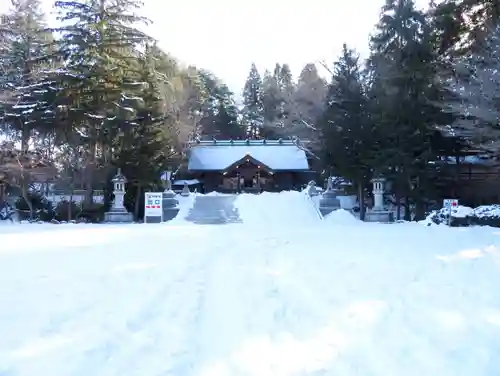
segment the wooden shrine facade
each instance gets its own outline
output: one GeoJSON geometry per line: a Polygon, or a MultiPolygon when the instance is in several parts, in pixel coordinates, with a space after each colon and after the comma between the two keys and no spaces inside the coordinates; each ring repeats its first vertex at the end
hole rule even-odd
{"type": "Polygon", "coordinates": [[[202,182],[203,190],[206,193],[215,191],[223,193],[258,193],[264,191],[277,191],[297,189],[308,182],[309,174],[309,163],[306,150],[293,141],[273,140],[215,141],[200,141],[191,147],[188,168],[190,175],[202,182]]]}

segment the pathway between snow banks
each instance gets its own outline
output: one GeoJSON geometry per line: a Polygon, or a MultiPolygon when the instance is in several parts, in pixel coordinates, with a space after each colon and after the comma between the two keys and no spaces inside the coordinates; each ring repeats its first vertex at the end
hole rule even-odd
{"type": "MultiPolygon", "coordinates": [[[[0,375],[33,376],[135,376],[158,375],[183,376],[293,376],[297,375],[374,376],[496,376],[500,367],[500,267],[500,232],[494,229],[430,227],[406,224],[357,226],[299,226],[292,230],[249,226],[244,223],[221,226],[188,226],[138,225],[126,227],[131,236],[109,241],[69,250],[55,241],[51,249],[36,250],[37,234],[26,238],[26,231],[19,235],[32,245],[33,251],[0,253],[0,375]]],[[[81,237],[96,235],[86,225],[80,225],[81,237]]]]}

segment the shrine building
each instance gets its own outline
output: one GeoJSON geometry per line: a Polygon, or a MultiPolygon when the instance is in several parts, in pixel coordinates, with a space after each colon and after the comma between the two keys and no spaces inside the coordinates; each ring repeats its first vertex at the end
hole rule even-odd
{"type": "Polygon", "coordinates": [[[224,193],[256,193],[264,191],[279,191],[297,189],[308,182],[310,174],[310,157],[307,151],[298,140],[283,140],[223,140],[201,141],[194,142],[191,146],[189,153],[188,171],[189,175],[201,182],[205,193],[214,191],[224,193]]]}

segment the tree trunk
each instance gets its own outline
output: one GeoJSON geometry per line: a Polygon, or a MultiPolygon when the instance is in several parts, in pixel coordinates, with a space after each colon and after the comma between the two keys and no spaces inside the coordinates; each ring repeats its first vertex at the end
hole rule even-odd
{"type": "Polygon", "coordinates": [[[72,182],[70,190],[69,204],[68,211],[68,221],[69,223],[72,219],[72,215],[73,215],[72,211],[72,207],[74,191],[74,185],[72,182]]]}
{"type": "Polygon", "coordinates": [[[358,187],[359,200],[360,208],[360,220],[365,221],[366,205],[364,197],[364,187],[362,183],[360,183],[358,187]]]}
{"type": "Polygon", "coordinates": [[[416,204],[415,213],[415,220],[418,221],[425,219],[425,205],[423,201],[421,200],[417,200],[416,204]]]}
{"type": "Polygon", "coordinates": [[[34,218],[34,211],[32,203],[30,199],[29,198],[28,186],[23,177],[21,180],[21,190],[22,196],[28,206],[30,213],[30,220],[32,221],[34,218]]]}
{"type": "Polygon", "coordinates": [[[137,186],[135,201],[134,212],[134,216],[136,221],[138,221],[140,207],[140,203],[142,192],[142,190],[141,183],[138,183],[137,186]]]}
{"type": "Polygon", "coordinates": [[[93,198],[94,174],[96,154],[96,144],[92,143],[90,147],[89,153],[89,157],[86,165],[85,182],[85,193],[86,191],[84,202],[84,206],[91,206],[93,203],[93,198]]]}
{"type": "Polygon", "coordinates": [[[401,196],[399,191],[396,186],[395,192],[396,208],[396,220],[398,220],[398,222],[401,218],[401,196]]]}
{"type": "Polygon", "coordinates": [[[411,221],[411,213],[410,200],[408,195],[406,195],[404,201],[405,201],[404,208],[405,209],[404,216],[404,220],[407,221],[411,221]]]}
{"type": "Polygon", "coordinates": [[[30,220],[33,220],[34,215],[32,203],[29,198],[29,192],[28,187],[29,181],[26,175],[26,172],[23,165],[22,158],[28,153],[29,147],[29,141],[30,137],[29,130],[23,123],[21,134],[21,156],[18,160],[21,169],[20,184],[21,193],[23,198],[28,206],[30,213],[30,220]]]}

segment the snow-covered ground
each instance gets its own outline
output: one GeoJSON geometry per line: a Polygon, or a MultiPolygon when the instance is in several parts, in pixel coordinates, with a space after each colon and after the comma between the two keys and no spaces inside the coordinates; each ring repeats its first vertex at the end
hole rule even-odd
{"type": "Polygon", "coordinates": [[[296,208],[300,196],[263,195],[250,197],[240,196],[237,201],[244,224],[189,226],[180,220],[161,225],[34,225],[2,226],[0,235],[0,375],[101,376],[135,375],[210,376],[360,375],[367,376],[497,376],[500,372],[500,230],[489,228],[453,228],[412,224],[383,225],[357,222],[348,212],[336,212],[321,221],[309,216],[300,226],[294,215],[307,207],[296,208]],[[278,210],[289,210],[288,215],[266,215],[263,207],[278,210]],[[251,206],[261,215],[252,215],[251,206]],[[286,218],[295,223],[287,227],[286,218]]]}

